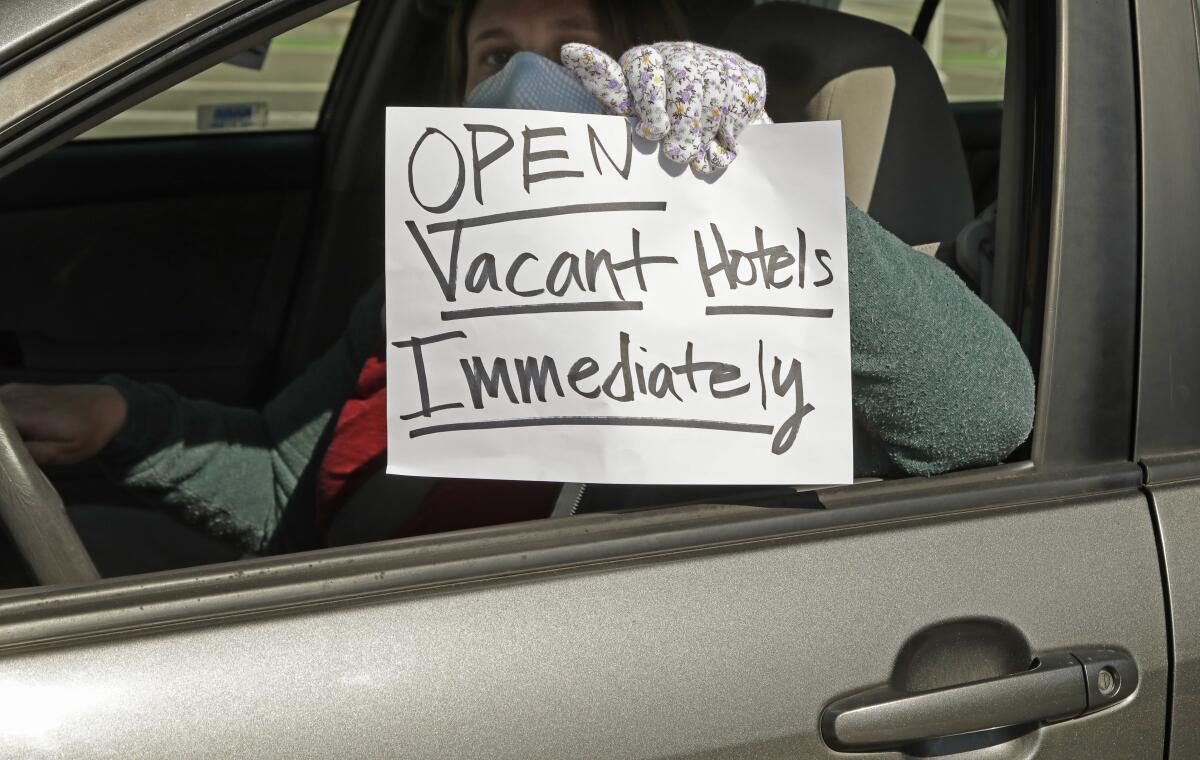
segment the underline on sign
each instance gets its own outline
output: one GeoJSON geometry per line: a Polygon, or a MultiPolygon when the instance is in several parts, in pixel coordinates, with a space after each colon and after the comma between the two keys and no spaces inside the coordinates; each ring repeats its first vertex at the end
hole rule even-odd
{"type": "Polygon", "coordinates": [[[526,304],[512,306],[488,307],[443,311],[440,316],[443,321],[484,317],[524,314],[562,312],[642,311],[644,304],[640,301],[593,301],[589,302],[526,304]]]}
{"type": "Polygon", "coordinates": [[[501,213],[430,224],[426,228],[429,234],[458,228],[463,229],[515,221],[574,214],[632,211],[666,211],[667,202],[610,202],[576,204],[501,213]]]}
{"type": "Polygon", "coordinates": [[[801,317],[825,319],[833,317],[833,309],[797,308],[789,307],[751,306],[710,306],[705,309],[705,315],[764,315],[801,317]]]}
{"type": "Polygon", "coordinates": [[[770,425],[692,419],[637,417],[604,417],[564,416],[562,417],[524,418],[443,424],[414,429],[408,433],[411,438],[440,433],[492,429],[559,426],[617,426],[640,427],[685,428],[771,435],[775,429],[770,425]]]}

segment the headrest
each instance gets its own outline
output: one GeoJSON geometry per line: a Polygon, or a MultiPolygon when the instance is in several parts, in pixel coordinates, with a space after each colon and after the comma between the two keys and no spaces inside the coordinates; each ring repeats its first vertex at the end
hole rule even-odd
{"type": "Polygon", "coordinates": [[[952,240],[973,217],[973,198],[962,145],[940,78],[919,42],[902,31],[868,19],[791,2],[770,2],[746,11],[734,19],[723,40],[724,46],[763,66],[767,75],[767,111],[775,122],[841,119],[846,170],[846,196],[905,242],[917,244],[952,240]]]}

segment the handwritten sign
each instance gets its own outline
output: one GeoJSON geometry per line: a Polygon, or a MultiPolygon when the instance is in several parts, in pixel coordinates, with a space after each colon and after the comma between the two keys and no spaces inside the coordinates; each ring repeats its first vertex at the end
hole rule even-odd
{"type": "Polygon", "coordinates": [[[830,484],[852,482],[850,358],[846,234],[840,125],[834,122],[753,126],[742,135],[738,159],[722,174],[708,178],[659,157],[657,145],[637,138],[624,118],[518,110],[390,108],[387,113],[386,206],[386,310],[388,394],[388,473],[429,476],[618,483],[767,484],[830,484]]]}

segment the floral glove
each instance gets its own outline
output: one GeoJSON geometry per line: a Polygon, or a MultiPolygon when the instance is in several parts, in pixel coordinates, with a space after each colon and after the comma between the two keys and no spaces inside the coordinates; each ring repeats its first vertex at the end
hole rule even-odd
{"type": "Polygon", "coordinates": [[[635,47],[622,55],[619,63],[595,47],[579,43],[568,43],[561,48],[562,64],[612,113],[639,118],[635,129],[643,138],[662,142],[664,154],[677,163],[689,163],[699,172],[707,173],[727,167],[736,156],[737,137],[747,124],[771,123],[765,111],[766,79],[762,68],[736,54],[690,42],[668,42],[635,47]]]}

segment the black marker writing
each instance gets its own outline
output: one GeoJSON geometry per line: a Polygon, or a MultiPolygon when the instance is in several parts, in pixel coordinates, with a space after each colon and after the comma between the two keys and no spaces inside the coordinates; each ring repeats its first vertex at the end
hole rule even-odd
{"type": "Polygon", "coordinates": [[[769,425],[707,420],[670,418],[575,416],[571,417],[549,417],[497,420],[443,424],[413,429],[409,433],[410,439],[432,434],[490,429],[559,426],[607,426],[685,428],[770,435],[774,429],[769,425]]]}
{"type": "Polygon", "coordinates": [[[632,122],[628,119],[624,120],[626,138],[625,143],[626,154],[623,166],[619,167],[598,137],[594,128],[589,124],[587,128],[589,140],[589,145],[595,166],[598,174],[603,175],[597,151],[597,146],[608,161],[624,180],[628,180],[632,164],[633,146],[632,133],[632,122]]]}
{"type": "MultiPolygon", "coordinates": [[[[636,340],[627,326],[638,323],[638,315],[614,316],[612,340],[600,354],[482,351],[479,341],[456,345],[454,354],[428,349],[432,344],[468,338],[462,330],[397,341],[391,347],[410,351],[421,408],[398,416],[405,421],[458,409],[479,412],[496,408],[544,409],[546,414],[469,420],[470,412],[445,415],[455,422],[410,428],[411,438],[460,431],[560,425],[670,427],[770,435],[772,453],[779,456],[795,448],[804,419],[817,408],[805,399],[802,362],[790,354],[770,353],[768,342],[751,332],[769,316],[830,321],[835,310],[779,296],[828,286],[835,281],[829,250],[811,247],[803,228],[790,240],[772,239],[762,226],[711,220],[692,232],[697,270],[706,298],[703,323],[681,336],[674,352],[661,357],[662,346],[636,340]],[[568,396],[598,401],[608,408],[640,412],[646,399],[661,401],[675,411],[666,415],[552,415],[568,396]],[[679,412],[698,399],[702,407],[742,398],[722,407],[756,416],[777,407],[777,425],[718,419],[695,419],[679,412]],[[744,330],[748,351],[736,361],[704,349],[707,329],[744,330]],[[431,367],[452,373],[452,383],[439,383],[430,398],[431,367]],[[758,297],[729,297],[730,292],[760,290],[758,297]],[[782,291],[766,299],[761,291],[782,291]]],[[[486,202],[505,210],[475,215],[451,214],[467,186],[467,146],[431,126],[414,141],[408,162],[408,188],[415,203],[427,212],[446,216],[404,222],[444,299],[442,321],[488,320],[538,314],[564,314],[552,329],[590,343],[594,326],[571,315],[586,312],[639,312],[655,306],[646,294],[679,285],[655,266],[678,265],[678,238],[670,238],[661,223],[666,201],[624,200],[513,209],[526,196],[498,199],[493,189],[486,202]],[[583,233],[596,226],[595,239],[581,242],[576,231],[560,241],[545,233],[573,230],[575,225],[561,222],[539,231],[537,220],[580,214],[583,233]],[[627,217],[597,219],[596,215],[638,212],[627,239],[614,238],[612,223],[625,225],[627,217]],[[443,167],[443,178],[423,181],[418,168],[430,165],[430,153],[443,167]],[[509,233],[493,234],[499,225],[518,225],[509,233]]],[[[630,180],[634,154],[632,123],[624,120],[624,152],[615,126],[584,124],[592,165],[587,164],[581,133],[569,135],[564,126],[524,127],[519,158],[522,186],[528,196],[536,183],[589,176],[592,168],[609,183],[630,180]]],[[[458,139],[469,138],[471,184],[476,203],[486,211],[484,184],[511,170],[508,187],[515,188],[518,155],[515,132],[492,124],[464,123],[458,139]]],[[[479,326],[485,336],[503,336],[509,321],[479,326]]],[[[799,330],[820,332],[819,324],[792,323],[799,330]]],[[[512,319],[511,330],[518,334],[529,323],[512,319]]]]}
{"type": "Polygon", "coordinates": [[[466,338],[465,332],[457,331],[421,338],[413,337],[406,341],[393,342],[392,345],[398,348],[411,348],[413,355],[413,360],[418,386],[421,409],[414,413],[402,414],[398,417],[402,420],[414,419],[419,416],[429,417],[435,412],[463,407],[463,404],[455,402],[431,407],[428,387],[428,383],[422,347],[447,340],[466,338]]]}
{"type": "MultiPolygon", "coordinates": [[[[605,398],[623,404],[636,401],[641,396],[685,402],[676,381],[681,377],[693,395],[705,394],[718,401],[748,394],[753,385],[746,381],[741,367],[732,362],[697,358],[693,340],[686,343],[683,362],[673,366],[666,362],[648,362],[633,359],[635,347],[643,355],[648,349],[635,343],[629,333],[621,331],[618,336],[617,360],[606,373],[596,358],[584,355],[571,363],[564,384],[557,359],[549,355],[507,357],[474,355],[458,359],[472,409],[483,410],[495,402],[523,405],[548,402],[567,397],[567,390],[585,399],[605,398]],[[703,391],[697,381],[702,377],[706,380],[703,391]]],[[[774,398],[791,398],[788,416],[776,427],[766,426],[773,433],[772,452],[779,456],[793,448],[803,419],[816,408],[805,400],[801,361],[774,356],[769,386],[764,371],[763,344],[760,340],[757,372],[763,410],[768,409],[768,386],[774,398]]],[[[430,407],[424,383],[425,364],[421,361],[420,346],[450,338],[463,337],[462,333],[447,334],[393,344],[413,348],[422,396],[422,411],[402,418],[431,415],[444,409],[461,408],[463,403],[430,407]]],[[[427,428],[421,435],[472,428],[473,422],[427,428]]],[[[722,423],[736,426],[744,423],[722,423]]]]}
{"type": "Polygon", "coordinates": [[[503,385],[507,396],[512,403],[517,403],[517,399],[513,391],[506,360],[502,358],[497,358],[493,361],[491,373],[485,370],[482,359],[474,355],[469,362],[467,359],[460,359],[460,364],[468,385],[473,407],[480,410],[484,407],[483,396],[484,390],[492,398],[499,398],[499,385],[503,385]]]}
{"type": "MultiPolygon", "coordinates": [[[[787,288],[793,285],[800,288],[805,288],[806,237],[803,230],[797,228],[798,245],[794,254],[783,245],[765,246],[762,227],[754,227],[755,249],[741,250],[727,246],[723,235],[716,223],[710,223],[709,228],[716,250],[716,260],[711,262],[701,230],[693,230],[699,275],[708,297],[716,297],[716,286],[723,283],[728,290],[760,284],[766,290],[787,288]],[[794,275],[787,272],[794,265],[794,275]]],[[[814,252],[817,260],[829,276],[813,285],[819,288],[832,282],[833,274],[825,260],[830,257],[827,251],[819,249],[814,252]]]]}
{"type": "MultiPolygon", "coordinates": [[[[503,265],[496,254],[486,251],[474,255],[467,265],[463,284],[468,292],[475,294],[488,290],[510,294],[518,298],[534,298],[545,294],[561,298],[571,292],[598,293],[610,288],[619,300],[626,300],[621,280],[622,273],[632,269],[641,291],[647,292],[646,268],[657,265],[677,265],[677,260],[670,256],[643,256],[641,248],[641,232],[632,227],[629,258],[617,260],[608,249],[587,249],[582,256],[570,251],[561,251],[554,256],[544,274],[536,274],[534,269],[544,258],[526,250],[513,256],[503,265]],[[499,272],[506,270],[503,278],[499,272]],[[535,282],[541,287],[531,287],[535,282]]],[[[457,301],[463,229],[460,223],[454,223],[447,266],[443,265],[414,221],[408,220],[406,226],[435,279],[446,302],[457,301]]]]}
{"type": "Polygon", "coordinates": [[[565,136],[565,130],[561,127],[553,127],[537,129],[526,127],[522,132],[524,142],[523,159],[523,177],[524,189],[528,194],[531,184],[553,179],[568,178],[580,178],[584,176],[583,172],[578,170],[556,170],[537,173],[530,173],[530,164],[534,162],[555,159],[570,159],[566,150],[556,149],[537,151],[530,151],[533,140],[557,136],[565,136]]]}
{"type": "Polygon", "coordinates": [[[431,213],[437,214],[447,212],[457,204],[463,190],[465,182],[465,168],[463,156],[456,143],[442,131],[429,126],[415,144],[409,158],[408,167],[408,178],[410,193],[412,197],[422,208],[431,213]],[[417,154],[427,138],[434,134],[441,135],[453,147],[457,161],[458,170],[456,184],[449,197],[444,203],[431,206],[424,203],[418,196],[415,188],[414,171],[414,165],[417,154]]]}
{"type": "Polygon", "coordinates": [[[772,385],[775,394],[782,396],[794,389],[795,409],[776,430],[772,443],[772,452],[777,455],[785,454],[793,444],[798,434],[801,423],[805,417],[814,410],[813,404],[805,403],[802,376],[802,364],[793,358],[786,376],[781,379],[782,362],[777,356],[773,362],[772,385]]]}
{"type": "Polygon", "coordinates": [[[505,130],[497,126],[482,124],[464,124],[465,128],[471,133],[472,162],[475,198],[478,203],[483,204],[481,176],[483,170],[512,149],[514,145],[514,141],[511,135],[505,130]],[[478,149],[478,135],[481,132],[504,135],[504,142],[481,159],[478,149]]]}
{"type": "Polygon", "coordinates": [[[816,249],[815,254],[817,261],[825,271],[827,276],[820,280],[813,283],[814,287],[823,287],[833,282],[834,278],[832,271],[826,262],[830,258],[830,254],[825,249],[816,249]]]}
{"type": "Polygon", "coordinates": [[[515,361],[517,377],[523,403],[531,403],[530,391],[531,387],[539,402],[545,402],[547,382],[551,384],[559,397],[564,396],[554,359],[545,355],[540,361],[531,356],[522,361],[515,361]]]}

